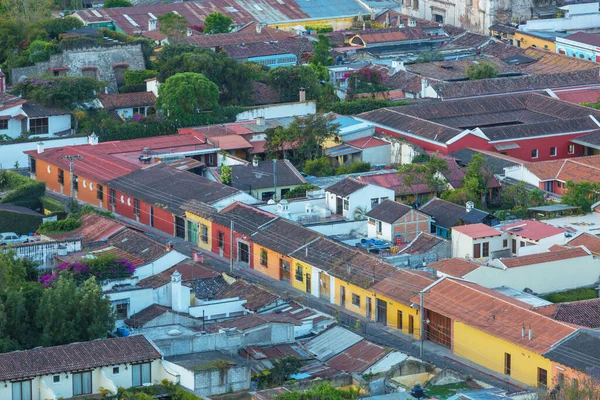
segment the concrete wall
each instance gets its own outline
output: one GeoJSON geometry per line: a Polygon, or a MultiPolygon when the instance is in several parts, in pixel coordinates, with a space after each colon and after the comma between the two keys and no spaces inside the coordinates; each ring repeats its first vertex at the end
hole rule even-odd
{"type": "MultiPolygon", "coordinates": [[[[355,212],[358,208],[362,208],[367,212],[371,210],[371,199],[376,198],[381,199],[386,198],[390,200],[394,200],[394,190],[389,189],[374,185],[368,185],[351,194],[347,197],[348,201],[348,210],[343,209],[343,217],[350,220],[355,220],[355,212]]],[[[333,214],[336,212],[336,198],[339,197],[332,193],[326,191],[326,198],[327,206],[333,214]]]]}
{"type": "Polygon", "coordinates": [[[266,119],[281,118],[288,117],[303,116],[316,113],[316,101],[308,101],[306,102],[290,103],[269,105],[257,108],[247,111],[241,113],[236,116],[236,122],[253,120],[259,117],[263,117],[266,119]]]}
{"type": "MultiPolygon", "coordinates": [[[[0,134],[7,135],[12,138],[16,138],[22,134],[22,128],[21,121],[14,118],[8,119],[8,129],[0,130],[0,134]]],[[[16,106],[0,111],[0,116],[12,116],[20,114],[22,110],[21,106],[16,106]]]]}
{"type": "Polygon", "coordinates": [[[391,145],[387,145],[383,146],[380,146],[362,149],[362,161],[371,163],[371,165],[380,164],[389,165],[391,162],[391,145]]]}
{"type": "Polygon", "coordinates": [[[195,372],[194,380],[195,382],[194,393],[199,396],[208,396],[240,391],[250,389],[250,365],[235,365],[223,371],[216,369],[195,372]]]}
{"type": "Polygon", "coordinates": [[[239,193],[233,196],[228,197],[210,205],[218,211],[223,209],[236,202],[241,202],[241,203],[250,205],[260,203],[260,200],[247,193],[243,192],[239,192],[239,193]]]}
{"type": "Polygon", "coordinates": [[[565,13],[565,17],[561,18],[545,19],[529,20],[524,24],[519,26],[519,29],[527,32],[540,31],[563,31],[572,32],[579,31],[596,32],[600,30],[598,22],[600,18],[599,3],[572,4],[561,7],[565,13]]]}
{"type": "MultiPolygon", "coordinates": [[[[565,260],[505,269],[489,267],[478,268],[464,278],[490,288],[502,286],[508,286],[519,290],[530,289],[537,293],[546,293],[593,285],[600,279],[600,260],[595,260],[592,255],[568,260],[569,268],[565,268],[565,260]]],[[[498,263],[495,259],[494,264],[498,263]]]]}
{"type": "Polygon", "coordinates": [[[331,236],[347,234],[366,235],[367,233],[367,220],[357,220],[355,221],[348,221],[334,222],[310,225],[306,225],[306,227],[312,230],[320,233],[327,236],[331,236]]]}
{"type": "Polygon", "coordinates": [[[478,1],[460,0],[452,3],[440,2],[434,2],[435,6],[424,0],[406,0],[403,4],[401,13],[429,20],[435,20],[434,15],[439,15],[443,17],[443,23],[461,27],[469,30],[473,32],[487,35],[489,26],[493,23],[497,10],[510,10],[512,2],[508,1],[504,1],[482,0],[478,1]]]}
{"type": "Polygon", "coordinates": [[[141,311],[154,303],[153,298],[153,292],[152,288],[146,288],[144,289],[135,289],[127,291],[123,291],[106,293],[107,297],[113,302],[120,300],[124,300],[129,299],[128,317],[136,313],[141,311]]]}
{"type": "MultiPolygon", "coordinates": [[[[562,245],[566,243],[571,238],[566,238],[563,233],[546,238],[540,240],[535,243],[531,242],[526,242],[526,247],[519,247],[517,254],[521,256],[521,255],[525,255],[534,254],[547,251],[552,246],[556,244],[562,245]]],[[[517,235],[511,235],[509,236],[515,237],[519,240],[517,235]]]]}
{"type": "Polygon", "coordinates": [[[49,61],[38,63],[33,66],[13,69],[11,75],[12,83],[15,84],[20,79],[24,77],[30,78],[49,74],[51,68],[68,66],[67,76],[83,76],[82,68],[89,67],[96,67],[96,79],[106,83],[108,88],[109,93],[117,93],[117,83],[113,67],[114,64],[125,63],[129,65],[128,70],[141,70],[145,69],[145,62],[140,43],[110,47],[85,48],[65,51],[51,56],[49,61]]]}
{"type": "MultiPolygon", "coordinates": [[[[467,256],[471,258],[482,258],[483,248],[483,243],[489,243],[489,256],[492,257],[494,252],[501,251],[506,248],[503,245],[503,235],[497,236],[474,239],[462,233],[452,229],[452,257],[464,258],[467,256]],[[475,244],[480,244],[481,254],[479,255],[474,255],[473,252],[475,244]]],[[[510,239],[508,242],[508,246],[510,246],[510,239]]]]}
{"type": "MultiPolygon", "coordinates": [[[[14,143],[4,144],[0,142],[0,169],[8,169],[12,168],[17,161],[22,168],[28,165],[28,157],[23,151],[36,150],[38,141],[32,141],[34,142],[14,143]]],[[[46,138],[40,139],[44,144],[44,148],[51,148],[75,145],[86,144],[88,139],[85,137],[69,137],[71,138],[55,139],[46,138]]],[[[4,133],[1,130],[0,133],[4,133]]]]}
{"type": "Polygon", "coordinates": [[[188,257],[177,251],[173,250],[166,253],[162,256],[153,262],[136,268],[135,272],[135,276],[141,279],[160,273],[172,267],[182,261],[188,258],[188,257]]]}
{"type": "Polygon", "coordinates": [[[196,304],[189,308],[189,312],[192,317],[210,319],[215,319],[224,318],[237,315],[243,315],[246,311],[244,305],[248,300],[241,300],[237,297],[232,299],[216,300],[206,301],[196,300],[196,304]]]}

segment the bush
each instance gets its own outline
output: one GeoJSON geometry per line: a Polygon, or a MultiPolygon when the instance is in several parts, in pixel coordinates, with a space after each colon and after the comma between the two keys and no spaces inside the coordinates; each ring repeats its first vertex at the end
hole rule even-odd
{"type": "Polygon", "coordinates": [[[292,189],[286,193],[283,197],[285,199],[290,199],[304,197],[306,196],[306,192],[311,190],[318,189],[319,187],[315,185],[309,184],[305,184],[303,185],[297,186],[292,189]]]}
{"type": "Polygon", "coordinates": [[[53,106],[71,109],[77,105],[95,98],[96,93],[103,88],[103,84],[90,77],[77,77],[73,76],[63,77],[49,77],[34,79],[26,79],[14,85],[13,94],[20,95],[25,99],[37,101],[43,105],[49,107],[53,106]]]}
{"type": "Polygon", "coordinates": [[[45,196],[41,198],[41,201],[43,210],[51,214],[59,213],[63,213],[67,211],[63,203],[54,199],[45,196]]]}
{"type": "Polygon", "coordinates": [[[597,298],[597,294],[595,289],[591,288],[579,288],[560,292],[552,293],[541,297],[546,300],[555,303],[568,302],[585,300],[597,298]]]}
{"type": "Polygon", "coordinates": [[[124,75],[125,81],[126,86],[135,85],[139,85],[141,84],[146,85],[145,80],[157,77],[158,72],[155,70],[126,70],[124,75]]]}
{"type": "Polygon", "coordinates": [[[119,93],[123,93],[142,92],[146,92],[146,85],[147,84],[143,83],[141,84],[137,84],[122,86],[118,89],[119,93]]]}
{"type": "Polygon", "coordinates": [[[37,40],[30,44],[29,49],[29,61],[33,63],[44,62],[49,60],[51,55],[56,52],[56,47],[53,42],[48,42],[37,40]]]}
{"type": "Polygon", "coordinates": [[[43,217],[15,212],[0,210],[0,232],[14,232],[20,235],[24,234],[28,234],[36,231],[42,222],[43,217]]]}
{"type": "Polygon", "coordinates": [[[313,32],[315,32],[318,34],[333,32],[334,28],[330,25],[305,25],[305,30],[313,32]]]}
{"type": "Polygon", "coordinates": [[[69,217],[63,220],[53,221],[48,221],[43,223],[38,227],[37,232],[40,234],[53,234],[72,231],[80,227],[81,223],[77,218],[69,217]]]}
{"type": "Polygon", "coordinates": [[[333,175],[333,167],[329,159],[325,157],[320,157],[322,158],[317,158],[313,160],[306,160],[303,172],[308,175],[319,176],[329,176],[333,175]]]}
{"type": "Polygon", "coordinates": [[[354,161],[350,164],[345,164],[338,167],[335,171],[335,175],[341,175],[357,173],[370,171],[371,167],[371,164],[367,162],[354,161]]]}
{"type": "Polygon", "coordinates": [[[36,210],[40,208],[41,206],[40,198],[44,195],[46,186],[45,187],[45,182],[40,182],[32,181],[18,187],[10,191],[7,195],[3,197],[0,203],[20,206],[36,210]]]}
{"type": "Polygon", "coordinates": [[[51,286],[54,281],[58,279],[62,271],[67,271],[71,273],[76,282],[81,283],[94,276],[99,281],[103,281],[109,279],[117,279],[126,278],[132,276],[135,271],[135,266],[130,260],[123,258],[119,258],[112,254],[104,254],[92,259],[81,259],[77,261],[58,264],[51,273],[41,276],[38,281],[47,287],[51,286]]]}
{"type": "Polygon", "coordinates": [[[362,98],[349,101],[345,101],[326,103],[319,104],[319,108],[321,112],[332,112],[343,115],[353,115],[378,109],[388,107],[393,107],[411,104],[406,101],[395,101],[384,99],[362,98]]]}

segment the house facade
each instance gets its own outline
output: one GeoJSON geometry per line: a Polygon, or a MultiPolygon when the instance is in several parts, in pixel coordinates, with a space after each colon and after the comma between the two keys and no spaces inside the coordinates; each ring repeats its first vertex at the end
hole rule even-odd
{"type": "Polygon", "coordinates": [[[352,178],[345,178],[345,179],[325,189],[326,195],[326,203],[329,210],[335,214],[341,215],[346,219],[351,220],[364,218],[367,212],[384,200],[394,200],[394,192],[393,190],[369,184],[365,182],[352,178]]]}
{"type": "Polygon", "coordinates": [[[395,244],[412,242],[422,231],[426,233],[430,232],[431,217],[406,205],[389,200],[384,200],[367,213],[368,221],[368,237],[382,239],[395,244]]]}
{"type": "Polygon", "coordinates": [[[504,239],[502,231],[480,223],[468,225],[459,226],[452,228],[452,256],[460,258],[486,259],[495,256],[500,252],[508,250],[508,240],[504,239]]]}

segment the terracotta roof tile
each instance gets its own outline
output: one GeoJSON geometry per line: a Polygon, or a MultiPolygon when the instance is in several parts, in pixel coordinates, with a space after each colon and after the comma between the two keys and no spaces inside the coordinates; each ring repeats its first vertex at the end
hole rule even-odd
{"type": "Polygon", "coordinates": [[[111,111],[116,109],[137,107],[146,106],[154,106],[157,97],[151,92],[132,92],[130,93],[108,94],[101,94],[98,96],[102,104],[106,110],[111,111]]]}
{"type": "Polygon", "coordinates": [[[256,29],[256,23],[251,23],[248,28],[235,32],[216,34],[201,34],[193,32],[191,36],[184,37],[183,40],[189,44],[201,47],[210,48],[220,47],[232,45],[247,44],[261,42],[267,42],[291,39],[294,35],[288,32],[267,27],[262,28],[260,34],[256,29]]]}
{"type": "Polygon", "coordinates": [[[343,371],[348,373],[359,372],[359,373],[364,371],[383,357],[386,353],[384,348],[373,343],[363,340],[347,349],[331,359],[327,361],[327,365],[338,370],[343,371]]]}
{"type": "Polygon", "coordinates": [[[127,229],[111,237],[107,242],[107,244],[127,253],[132,255],[138,259],[142,260],[143,264],[149,264],[163,256],[167,253],[166,246],[140,232],[138,232],[132,229],[127,229]]]}
{"type": "Polygon", "coordinates": [[[600,47],[600,35],[591,33],[581,32],[577,32],[570,35],[564,37],[564,39],[585,44],[594,46],[595,47],[600,47]]]}
{"type": "MultiPolygon", "coordinates": [[[[370,210],[366,215],[367,217],[371,218],[391,224],[392,224],[412,210],[412,208],[404,204],[394,201],[387,199],[382,202],[370,210]]],[[[417,213],[419,212],[415,210],[417,213]]]]}
{"type": "Polygon", "coordinates": [[[288,255],[303,246],[321,236],[319,233],[287,220],[282,219],[278,219],[273,222],[263,227],[251,237],[251,241],[256,244],[267,248],[284,255],[288,255]]]}
{"type": "Polygon", "coordinates": [[[419,291],[425,288],[434,282],[436,278],[433,274],[427,272],[403,270],[398,270],[386,278],[374,285],[371,290],[391,300],[397,301],[405,305],[411,305],[414,293],[419,291]]]}
{"type": "Polygon", "coordinates": [[[255,312],[267,305],[271,304],[279,299],[279,296],[269,292],[253,284],[240,280],[238,280],[233,283],[224,287],[215,297],[217,299],[223,299],[237,297],[247,300],[247,303],[243,306],[247,309],[255,312]]]}
{"type": "Polygon", "coordinates": [[[346,197],[359,190],[362,189],[368,185],[368,183],[352,178],[348,177],[328,187],[326,191],[337,195],[342,197],[346,197]]]}
{"type": "MultiPolygon", "coordinates": [[[[428,289],[428,293],[424,298],[424,305],[426,309],[436,312],[450,318],[454,321],[462,323],[536,353],[542,354],[550,349],[556,343],[565,338],[575,331],[573,327],[567,324],[556,321],[533,311],[530,305],[472,283],[445,278],[428,289]],[[527,332],[523,337],[522,332],[523,324],[527,329],[532,328],[532,338],[530,341],[527,332]]],[[[412,303],[419,303],[419,296],[413,296],[412,303]]]]}
{"type": "Polygon", "coordinates": [[[128,228],[127,228],[118,221],[93,213],[83,215],[81,219],[82,226],[71,232],[47,235],[48,236],[55,240],[65,240],[69,238],[82,238],[84,243],[92,243],[107,240],[114,235],[128,228]]]}
{"type": "Polygon", "coordinates": [[[595,329],[600,328],[600,298],[571,302],[559,303],[547,306],[536,308],[535,311],[559,321],[595,329]]]}
{"type": "Polygon", "coordinates": [[[584,233],[567,242],[567,245],[572,246],[584,246],[594,254],[599,256],[600,252],[600,237],[588,233],[584,233]]]}
{"type": "Polygon", "coordinates": [[[290,324],[296,326],[302,325],[302,322],[299,321],[286,315],[272,314],[247,314],[247,315],[220,323],[207,326],[207,331],[212,332],[218,332],[219,329],[230,329],[234,328],[243,331],[259,327],[267,324],[274,323],[290,324]]]}
{"type": "Polygon", "coordinates": [[[424,254],[438,245],[445,242],[449,243],[450,242],[438,236],[425,232],[421,232],[408,246],[400,251],[400,254],[409,254],[411,255],[424,254]]]}
{"type": "Polygon", "coordinates": [[[526,220],[502,226],[501,229],[505,232],[531,240],[536,241],[566,232],[563,228],[559,228],[539,221],[531,220],[526,220]]]}
{"type": "Polygon", "coordinates": [[[500,261],[508,268],[513,268],[558,261],[590,256],[586,251],[580,248],[576,248],[572,249],[568,249],[558,252],[550,252],[540,253],[510,258],[501,258],[500,261]]]}
{"type": "Polygon", "coordinates": [[[464,277],[475,270],[483,266],[482,264],[472,261],[467,260],[460,258],[451,258],[442,260],[429,264],[428,267],[436,270],[444,274],[459,278],[463,278],[464,277]]]}
{"type": "MultiPolygon", "coordinates": [[[[529,163],[524,164],[524,168],[535,175],[541,180],[559,180],[564,182],[571,181],[576,183],[584,181],[595,182],[600,182],[600,155],[596,155],[569,159],[565,159],[553,160],[529,163]]],[[[575,141],[585,141],[587,136],[578,137],[575,141]]],[[[596,133],[589,135],[598,135],[596,133]]]]}
{"type": "Polygon", "coordinates": [[[224,46],[223,49],[230,57],[240,59],[285,54],[291,54],[298,55],[298,61],[301,61],[302,55],[304,53],[312,53],[313,48],[312,43],[305,38],[297,38],[295,39],[277,40],[240,44],[233,44],[224,46]]]}
{"type": "Polygon", "coordinates": [[[600,88],[577,88],[573,89],[556,90],[552,92],[562,100],[577,104],[586,103],[597,103],[600,98],[600,88]]]}
{"type": "Polygon", "coordinates": [[[171,308],[163,306],[157,304],[153,304],[134,314],[129,318],[124,321],[128,326],[135,328],[141,328],[149,322],[167,312],[172,312],[171,308]]]}
{"type": "Polygon", "coordinates": [[[186,282],[190,281],[216,278],[222,275],[215,270],[208,267],[190,260],[185,260],[162,272],[140,280],[137,285],[139,287],[145,288],[149,287],[156,288],[163,286],[170,283],[172,274],[177,270],[182,276],[182,282],[186,282]]]}
{"type": "Polygon", "coordinates": [[[502,235],[502,232],[497,229],[491,227],[481,223],[476,223],[478,224],[474,224],[452,227],[453,231],[459,232],[471,238],[476,239],[487,237],[500,236],[502,235]]]}
{"type": "Polygon", "coordinates": [[[89,369],[105,366],[160,359],[161,355],[143,335],[133,335],[128,337],[98,340],[70,344],[66,345],[5,353],[0,355],[0,379],[5,381],[22,379],[45,375],[89,369]]]}

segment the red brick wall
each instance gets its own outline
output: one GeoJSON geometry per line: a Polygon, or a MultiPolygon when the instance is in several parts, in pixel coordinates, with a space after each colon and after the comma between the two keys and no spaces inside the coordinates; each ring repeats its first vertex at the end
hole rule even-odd
{"type": "Polygon", "coordinates": [[[420,232],[429,232],[429,217],[412,209],[411,211],[398,220],[393,226],[393,235],[401,234],[404,242],[409,242],[416,238],[420,232]]]}

